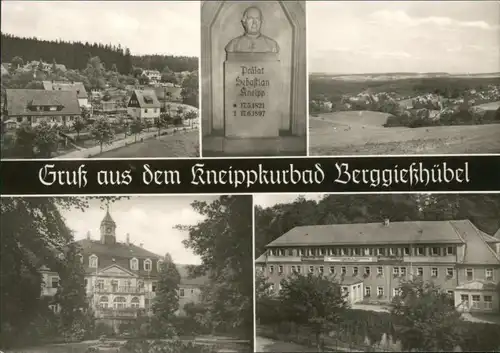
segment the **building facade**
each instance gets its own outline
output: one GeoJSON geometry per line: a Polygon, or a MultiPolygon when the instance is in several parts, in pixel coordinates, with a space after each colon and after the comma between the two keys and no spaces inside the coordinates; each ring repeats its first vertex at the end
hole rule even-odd
{"type": "MultiPolygon", "coordinates": [[[[159,272],[163,261],[162,257],[147,250],[130,242],[130,237],[127,233],[126,242],[117,242],[116,237],[116,224],[108,211],[101,222],[99,240],[92,240],[89,233],[86,239],[77,241],[80,251],[79,255],[85,270],[85,288],[92,309],[97,319],[117,327],[121,321],[134,319],[138,316],[151,314],[153,301],[155,297],[159,272]]],[[[205,277],[192,278],[188,277],[187,266],[177,265],[181,278],[178,292],[179,296],[179,314],[182,314],[182,308],[186,303],[199,301],[201,287],[206,281],[205,277]]],[[[56,294],[59,283],[59,277],[57,273],[43,267],[42,272],[44,283],[42,290],[42,296],[51,297],[56,294]]]]}
{"type": "Polygon", "coordinates": [[[380,223],[325,225],[297,227],[286,233],[266,246],[266,252],[256,260],[257,268],[262,272],[272,285],[272,290],[279,291],[281,280],[294,273],[319,273],[330,276],[341,284],[344,290],[348,290],[350,303],[362,302],[376,304],[388,303],[396,296],[402,280],[409,280],[417,277],[433,282],[449,293],[454,299],[458,311],[499,312],[500,254],[500,239],[480,231],[469,221],[388,222],[380,223]]]}
{"type": "Polygon", "coordinates": [[[160,111],[161,105],[156,96],[156,93],[152,90],[134,90],[129,100],[127,107],[127,111],[128,115],[136,119],[140,119],[145,122],[153,123],[157,119],[160,117],[160,111]]]}
{"type": "Polygon", "coordinates": [[[150,83],[157,83],[161,81],[161,73],[157,70],[144,70],[142,73],[142,75],[148,79],[150,83]]]}
{"type": "Polygon", "coordinates": [[[42,81],[43,86],[45,90],[54,91],[68,91],[73,92],[76,94],[78,101],[80,107],[90,108],[89,100],[88,94],[82,82],[66,81],[42,81]]]}
{"type": "Polygon", "coordinates": [[[81,112],[77,97],[73,92],[67,91],[52,91],[33,89],[6,89],[6,101],[3,107],[5,120],[9,120],[18,123],[16,124],[28,123],[34,127],[44,121],[52,125],[70,125],[77,117],[81,116],[81,112]]]}

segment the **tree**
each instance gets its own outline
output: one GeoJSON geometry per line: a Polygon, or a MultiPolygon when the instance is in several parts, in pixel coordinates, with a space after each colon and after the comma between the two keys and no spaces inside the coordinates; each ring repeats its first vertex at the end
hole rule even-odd
{"type": "Polygon", "coordinates": [[[55,125],[51,125],[44,121],[42,121],[34,128],[35,136],[33,143],[34,147],[38,150],[39,154],[44,157],[51,158],[52,153],[56,151],[60,139],[59,132],[59,128],[55,125]]]}
{"type": "MultiPolygon", "coordinates": [[[[86,125],[84,119],[80,117],[76,117],[72,125],[73,130],[77,133],[77,137],[76,139],[78,142],[79,138],[80,132],[84,129],[86,125]]],[[[83,116],[83,113],[82,114],[83,116]]]]}
{"type": "Polygon", "coordinates": [[[118,71],[117,67],[115,63],[114,62],[111,68],[111,72],[112,71],[116,73],[118,72],[118,71]]]}
{"type": "Polygon", "coordinates": [[[140,118],[135,118],[137,119],[134,119],[130,126],[131,132],[133,135],[134,133],[135,141],[136,143],[137,141],[137,135],[141,133],[143,131],[144,127],[144,126],[140,118]]]}
{"type": "Polygon", "coordinates": [[[16,153],[19,157],[28,158],[32,158],[35,156],[34,147],[34,143],[36,135],[34,130],[29,123],[22,123],[20,127],[16,131],[15,145],[16,153]]]}
{"type": "Polygon", "coordinates": [[[56,73],[58,69],[57,68],[56,62],[54,58],[53,60],[52,67],[52,73],[56,73]]]}
{"type": "Polygon", "coordinates": [[[84,72],[87,77],[89,81],[90,87],[93,88],[101,89],[105,88],[104,72],[105,72],[103,64],[98,56],[90,58],[88,62],[87,67],[84,72]]]}
{"type": "Polygon", "coordinates": [[[180,275],[170,255],[166,254],[159,273],[157,289],[152,309],[155,316],[161,321],[165,323],[172,322],[179,307],[178,287],[180,283],[180,275]]]}
{"type": "Polygon", "coordinates": [[[162,135],[161,134],[161,128],[165,126],[165,122],[162,118],[161,115],[159,118],[155,119],[154,124],[155,126],[158,130],[158,136],[162,135]]]}
{"type": "Polygon", "coordinates": [[[461,343],[463,335],[461,331],[462,323],[461,314],[455,309],[453,298],[432,283],[424,283],[420,278],[408,281],[402,282],[399,295],[394,298],[391,312],[394,322],[397,337],[402,343],[404,349],[422,351],[453,351],[455,347],[461,343]]]}
{"type": "Polygon", "coordinates": [[[216,200],[210,203],[203,201],[196,201],[192,203],[192,208],[206,219],[195,225],[184,226],[180,225],[176,228],[188,231],[190,237],[183,243],[202,259],[202,265],[192,269],[191,275],[208,275],[209,282],[202,295],[202,302],[206,304],[213,326],[222,330],[236,330],[253,343],[253,262],[251,257],[252,251],[252,196],[233,195],[235,196],[221,196],[216,200]]]}
{"type": "Polygon", "coordinates": [[[15,56],[11,61],[12,66],[14,70],[16,70],[24,65],[23,59],[19,56],[15,56]]]}
{"type": "Polygon", "coordinates": [[[90,133],[93,139],[99,143],[100,147],[100,153],[102,153],[104,143],[105,144],[110,144],[114,137],[114,132],[112,126],[109,121],[103,118],[97,120],[91,125],[90,129],[90,133]]]}
{"type": "Polygon", "coordinates": [[[188,109],[184,116],[184,118],[190,122],[190,126],[192,127],[194,125],[194,121],[198,118],[198,114],[196,110],[192,109],[189,110],[188,109]]]}
{"type": "Polygon", "coordinates": [[[199,108],[199,90],[198,71],[194,71],[187,76],[182,83],[182,89],[181,93],[182,99],[184,104],[190,105],[199,108]]]}
{"type": "Polygon", "coordinates": [[[334,328],[341,318],[348,306],[346,299],[347,293],[343,293],[339,284],[331,279],[322,275],[316,275],[309,273],[307,276],[296,274],[286,279],[281,281],[281,289],[279,293],[279,298],[281,305],[282,315],[290,321],[300,325],[304,325],[310,327],[314,333],[316,338],[316,344],[319,351],[322,352],[322,335],[334,328]]]}

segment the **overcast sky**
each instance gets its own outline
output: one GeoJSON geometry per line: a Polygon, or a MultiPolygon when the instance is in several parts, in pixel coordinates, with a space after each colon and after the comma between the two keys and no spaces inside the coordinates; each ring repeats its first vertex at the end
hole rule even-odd
{"type": "Polygon", "coordinates": [[[481,73],[500,72],[500,1],[394,1],[390,2],[376,1],[334,1],[326,2],[312,1],[307,3],[307,16],[309,71],[346,74],[346,73],[419,72],[481,73]]]}
{"type": "Polygon", "coordinates": [[[119,45],[129,47],[133,55],[160,54],[199,56],[200,48],[200,1],[53,1],[1,1],[1,32],[23,37],[31,37],[35,36],[40,39],[49,40],[61,39],[67,41],[76,41],[119,45]]]}
{"type": "MultiPolygon", "coordinates": [[[[292,203],[301,195],[297,194],[256,194],[253,196],[254,200],[254,204],[260,206],[264,208],[271,207],[277,204],[281,204],[292,203]]],[[[323,198],[326,194],[305,194],[304,197],[309,200],[314,200],[318,201],[323,198]]]]}
{"type": "MultiPolygon", "coordinates": [[[[162,256],[168,252],[177,264],[200,264],[200,258],[184,247],[182,241],[188,238],[187,232],[180,231],[173,228],[176,224],[191,225],[203,220],[202,216],[195,212],[190,205],[194,200],[209,201],[215,200],[218,196],[152,196],[148,197],[130,197],[130,199],[121,199],[111,204],[110,213],[117,226],[116,233],[117,241],[126,242],[126,233],[130,233],[130,241],[139,246],[142,242],[145,249],[162,256]]],[[[75,209],[69,211],[63,210],[61,212],[65,218],[68,226],[75,231],[75,240],[84,239],[89,230],[93,240],[100,240],[100,224],[106,211],[99,200],[90,200],[91,207],[83,212],[75,209]]]]}

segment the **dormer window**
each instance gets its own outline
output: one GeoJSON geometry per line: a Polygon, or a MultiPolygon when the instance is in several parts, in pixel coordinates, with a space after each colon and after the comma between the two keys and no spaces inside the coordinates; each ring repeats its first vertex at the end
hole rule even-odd
{"type": "Polygon", "coordinates": [[[95,255],[91,255],[89,258],[89,267],[93,268],[97,268],[98,266],[98,257],[95,255]]]}
{"type": "Polygon", "coordinates": [[[138,259],[134,258],[130,260],[130,266],[131,270],[138,270],[139,268],[139,263],[138,259]]]}
{"type": "Polygon", "coordinates": [[[160,272],[162,267],[163,262],[162,260],[158,260],[157,263],[157,271],[160,272]]]}
{"type": "Polygon", "coordinates": [[[150,259],[146,259],[144,262],[144,270],[147,271],[151,271],[152,265],[152,261],[150,259]]]}

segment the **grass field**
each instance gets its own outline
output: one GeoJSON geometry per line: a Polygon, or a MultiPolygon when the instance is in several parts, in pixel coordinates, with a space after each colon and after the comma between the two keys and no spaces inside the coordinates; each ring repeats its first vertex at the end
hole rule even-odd
{"type": "Polygon", "coordinates": [[[473,153],[500,153],[500,124],[461,126],[442,126],[417,128],[395,127],[387,128],[383,127],[388,114],[368,111],[326,113],[316,117],[311,117],[309,127],[310,132],[309,145],[310,155],[345,155],[368,154],[380,155],[391,154],[434,154],[443,153],[450,154],[473,153]]]}
{"type": "Polygon", "coordinates": [[[189,131],[189,132],[181,132],[171,135],[165,135],[155,139],[148,139],[143,142],[136,143],[131,145],[106,152],[95,157],[102,158],[125,158],[133,156],[138,157],[199,157],[199,134],[198,130],[189,131]]]}

